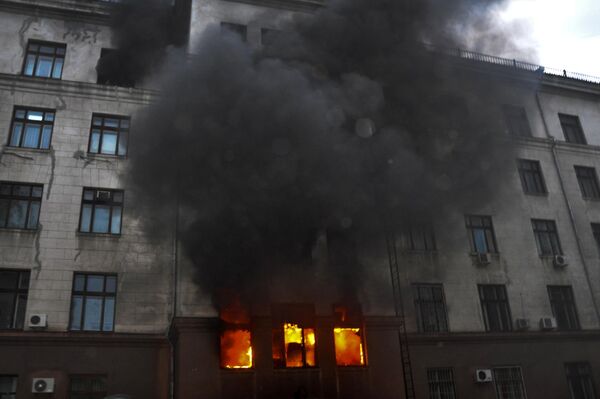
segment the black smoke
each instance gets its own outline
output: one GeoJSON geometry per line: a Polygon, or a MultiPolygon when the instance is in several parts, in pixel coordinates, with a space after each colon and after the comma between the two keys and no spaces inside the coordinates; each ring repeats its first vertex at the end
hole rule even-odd
{"type": "MultiPolygon", "coordinates": [[[[454,59],[430,52],[424,42],[454,49],[471,43],[474,28],[482,32],[481,45],[490,34],[495,44],[511,47],[512,40],[496,24],[495,11],[504,4],[503,0],[343,0],[330,2],[314,15],[296,19],[260,49],[252,48],[234,35],[209,26],[190,55],[170,53],[164,62],[160,98],[136,119],[126,180],[147,213],[157,216],[144,225],[150,233],[173,225],[173,210],[177,206],[180,213],[179,235],[186,255],[198,266],[198,281],[210,290],[229,288],[251,292],[259,282],[283,269],[306,269],[319,239],[334,236],[332,247],[346,253],[332,262],[346,268],[341,283],[346,296],[351,296],[361,278],[359,262],[348,259],[347,250],[356,251],[354,240],[380,240],[383,229],[400,230],[406,223],[426,220],[433,214],[466,209],[486,202],[502,182],[513,155],[493,98],[501,98],[507,84],[484,68],[465,67],[454,59]]],[[[136,12],[131,13],[129,22],[135,26],[136,12]]]]}

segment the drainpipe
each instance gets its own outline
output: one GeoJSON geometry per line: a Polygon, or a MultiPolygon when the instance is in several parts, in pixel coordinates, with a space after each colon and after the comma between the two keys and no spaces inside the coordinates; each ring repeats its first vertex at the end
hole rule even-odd
{"type": "Polygon", "coordinates": [[[577,244],[578,251],[582,264],[586,280],[590,293],[595,313],[599,323],[600,323],[600,313],[589,272],[578,230],[575,220],[574,213],[566,191],[556,148],[557,140],[552,136],[550,134],[544,111],[541,102],[538,89],[536,92],[536,102],[542,119],[546,137],[551,141],[552,145],[551,145],[553,161],[557,174],[561,190],[568,212],[569,218],[577,244]]]}

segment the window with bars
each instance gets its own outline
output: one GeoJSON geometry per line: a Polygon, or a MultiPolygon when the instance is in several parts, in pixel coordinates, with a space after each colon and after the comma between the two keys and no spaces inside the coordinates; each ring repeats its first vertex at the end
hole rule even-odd
{"type": "Polygon", "coordinates": [[[565,139],[565,141],[572,143],[583,144],[587,144],[585,136],[578,116],[572,115],[563,114],[559,114],[559,118],[565,139]]]}
{"type": "Polygon", "coordinates": [[[246,42],[247,40],[247,26],[242,24],[233,23],[227,22],[221,22],[221,29],[226,32],[228,32],[234,35],[239,37],[241,41],[246,42]]]}
{"type": "Polygon", "coordinates": [[[452,368],[431,368],[427,370],[427,375],[429,390],[429,399],[455,399],[456,397],[453,373],[452,368]]]}
{"type": "Polygon", "coordinates": [[[448,332],[448,326],[447,315],[444,297],[443,288],[442,284],[415,284],[413,288],[414,292],[417,321],[419,331],[424,332],[448,332]]]}
{"type": "Polygon", "coordinates": [[[86,233],[101,233],[117,235],[121,234],[121,224],[124,196],[124,192],[119,190],[88,188],[84,188],[83,193],[80,221],[80,231],[86,233]]]}
{"type": "Polygon", "coordinates": [[[479,285],[478,288],[486,331],[495,332],[505,332],[512,331],[512,319],[506,289],[504,285],[479,285]]]}
{"type": "Polygon", "coordinates": [[[0,375],[0,399],[16,399],[17,389],[18,377],[14,375],[0,375]]]}
{"type": "Polygon", "coordinates": [[[558,328],[560,330],[577,330],[581,329],[579,321],[575,302],[571,286],[548,286],[549,297],[553,315],[556,319],[558,328]]]}
{"type": "Polygon", "coordinates": [[[69,382],[69,399],[103,399],[107,394],[107,378],[103,375],[70,375],[69,382]]]}
{"type": "Polygon", "coordinates": [[[498,253],[491,216],[466,215],[466,226],[469,233],[469,238],[472,252],[477,253],[498,253]]]}
{"type": "Polygon", "coordinates": [[[125,156],[127,155],[127,150],[130,122],[130,118],[125,116],[121,116],[93,114],[92,119],[92,124],[90,132],[90,138],[88,152],[94,154],[125,156]]]}
{"type": "Polygon", "coordinates": [[[527,194],[546,194],[547,191],[541,168],[539,161],[520,159],[518,161],[518,168],[523,191],[527,194]]]}
{"type": "Polygon", "coordinates": [[[497,396],[498,399],[526,399],[526,394],[520,367],[499,367],[493,369],[494,379],[497,396]]]}
{"type": "Polygon", "coordinates": [[[576,174],[583,198],[586,199],[600,199],[600,188],[595,168],[591,167],[575,166],[575,170],[576,174]]]}
{"type": "Polygon", "coordinates": [[[0,182],[0,228],[5,228],[31,230],[37,230],[43,190],[43,185],[35,185],[23,183],[5,182],[0,182]]]}
{"type": "Polygon", "coordinates": [[[55,114],[55,110],[29,108],[23,107],[14,107],[13,116],[8,145],[11,147],[16,147],[36,149],[50,149],[52,136],[55,114]]]}
{"type": "Polygon", "coordinates": [[[524,107],[517,106],[511,105],[504,105],[503,108],[504,117],[507,128],[509,132],[512,136],[523,137],[531,137],[532,135],[526,111],[524,107]]]}
{"type": "Polygon", "coordinates": [[[571,399],[595,399],[597,398],[593,381],[591,368],[589,362],[572,362],[565,364],[565,370],[571,396],[571,399]]]}
{"type": "Polygon", "coordinates": [[[23,75],[56,79],[61,79],[66,50],[66,44],[29,40],[27,47],[25,59],[23,66],[23,75]]]}
{"type": "Polygon", "coordinates": [[[0,270],[0,329],[22,329],[24,325],[25,316],[29,285],[30,272],[21,270],[0,270]]]}
{"type": "Polygon", "coordinates": [[[117,284],[117,278],[115,275],[95,274],[89,274],[75,273],[73,282],[71,306],[70,329],[74,331],[94,331],[111,332],[114,328],[114,319],[117,284]]]}
{"type": "Polygon", "coordinates": [[[432,224],[414,224],[406,227],[400,234],[400,248],[406,251],[416,251],[427,252],[436,250],[436,244],[434,230],[432,224]]]}
{"type": "Polygon", "coordinates": [[[532,219],[532,225],[538,251],[540,256],[546,256],[563,255],[555,222],[552,220],[532,219]]]}

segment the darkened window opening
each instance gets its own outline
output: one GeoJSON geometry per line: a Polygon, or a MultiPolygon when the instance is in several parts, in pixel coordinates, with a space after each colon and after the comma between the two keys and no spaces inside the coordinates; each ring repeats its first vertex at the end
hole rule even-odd
{"type": "Polygon", "coordinates": [[[531,137],[532,135],[526,111],[524,107],[509,105],[504,105],[503,108],[504,116],[506,125],[510,134],[514,136],[521,137],[531,137]]]}
{"type": "Polygon", "coordinates": [[[413,288],[414,292],[417,321],[419,331],[428,333],[435,332],[448,332],[448,323],[443,288],[442,284],[416,284],[413,288]]]}
{"type": "Polygon", "coordinates": [[[80,221],[80,231],[87,233],[101,233],[117,235],[121,233],[122,212],[123,208],[124,194],[123,190],[84,188],[83,193],[80,221]]]}
{"type": "Polygon", "coordinates": [[[591,226],[593,234],[597,247],[600,253],[600,223],[591,223],[591,226]]]}
{"type": "Polygon", "coordinates": [[[576,174],[583,198],[586,199],[600,199],[600,188],[595,168],[591,167],[575,166],[575,170],[576,174]]]}
{"type": "Polygon", "coordinates": [[[496,242],[491,216],[486,216],[466,215],[466,225],[469,235],[471,250],[474,253],[498,253],[496,242]]]}
{"type": "Polygon", "coordinates": [[[559,118],[565,139],[565,141],[572,143],[583,144],[587,144],[587,142],[578,116],[563,114],[559,114],[559,118]]]}
{"type": "Polygon", "coordinates": [[[416,224],[408,226],[400,232],[400,248],[407,251],[424,251],[422,252],[436,251],[436,241],[433,226],[427,222],[423,224],[416,224]]]}
{"type": "Polygon", "coordinates": [[[96,331],[109,332],[113,331],[114,327],[115,306],[117,286],[117,276],[115,275],[74,273],[71,306],[70,330],[75,331],[96,331]]]}
{"type": "Polygon", "coordinates": [[[103,399],[107,394],[107,377],[104,375],[69,375],[69,399],[103,399]]]}
{"type": "Polygon", "coordinates": [[[592,371],[589,362],[573,362],[565,364],[565,370],[571,396],[571,399],[596,399],[597,397],[595,391],[594,383],[592,375],[592,371]]]}
{"type": "Polygon", "coordinates": [[[132,76],[132,67],[127,65],[123,65],[123,58],[120,51],[117,49],[111,49],[103,48],[101,51],[101,55],[96,67],[97,75],[97,83],[103,85],[107,85],[123,87],[135,87],[135,76],[132,76]]]}
{"type": "Polygon", "coordinates": [[[560,330],[577,330],[581,329],[580,325],[573,293],[571,286],[548,286],[548,291],[553,315],[556,319],[558,328],[560,330]]]}
{"type": "Polygon", "coordinates": [[[127,155],[127,147],[129,135],[130,122],[130,118],[125,116],[121,116],[93,114],[89,141],[88,152],[94,154],[125,156],[127,155]]]}
{"type": "Polygon", "coordinates": [[[221,22],[221,29],[225,31],[229,32],[239,37],[241,41],[246,42],[247,40],[247,26],[245,25],[227,22],[221,22]]]}
{"type": "Polygon", "coordinates": [[[427,370],[427,377],[429,389],[429,399],[456,399],[456,393],[452,368],[431,368],[427,370]]]}
{"type": "Polygon", "coordinates": [[[547,191],[541,168],[539,161],[520,159],[518,161],[518,168],[523,190],[526,194],[546,194],[547,191]]]}
{"type": "Polygon", "coordinates": [[[55,111],[53,110],[28,108],[24,107],[15,107],[13,113],[13,117],[10,131],[10,135],[8,145],[12,147],[17,147],[37,149],[49,149],[51,145],[52,134],[55,116],[55,111]]]}
{"type": "Polygon", "coordinates": [[[498,399],[525,399],[526,395],[521,371],[521,367],[500,367],[493,369],[494,379],[498,399]]]}
{"type": "Polygon", "coordinates": [[[23,68],[22,74],[26,76],[31,76],[57,79],[61,79],[66,49],[66,44],[44,42],[30,40],[28,43],[23,68]]]}
{"type": "Polygon", "coordinates": [[[24,329],[24,324],[29,286],[30,271],[4,270],[0,270],[0,329],[24,329]]]}
{"type": "Polygon", "coordinates": [[[38,228],[38,224],[43,190],[43,186],[23,183],[4,182],[0,182],[0,228],[34,230],[38,228]]]}
{"type": "Polygon", "coordinates": [[[506,289],[504,285],[479,285],[478,287],[486,330],[490,332],[505,332],[512,331],[512,319],[506,289]]]}
{"type": "Polygon", "coordinates": [[[14,375],[0,375],[0,399],[16,399],[17,388],[18,380],[18,376],[14,375]]]}
{"type": "Polygon", "coordinates": [[[563,254],[555,222],[551,220],[532,219],[532,225],[538,249],[539,256],[548,256],[561,255],[563,254]]]}

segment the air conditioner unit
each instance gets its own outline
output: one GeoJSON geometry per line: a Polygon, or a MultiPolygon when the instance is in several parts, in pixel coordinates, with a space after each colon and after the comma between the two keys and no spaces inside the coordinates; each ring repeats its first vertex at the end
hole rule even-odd
{"type": "Polygon", "coordinates": [[[485,383],[492,382],[493,378],[492,377],[492,370],[490,369],[477,369],[475,374],[476,382],[481,383],[485,383]]]}
{"type": "Polygon", "coordinates": [[[476,260],[478,265],[487,265],[491,263],[491,257],[489,253],[477,253],[476,256],[476,260]]]}
{"type": "Polygon", "coordinates": [[[549,330],[555,330],[557,327],[557,323],[555,318],[553,317],[542,317],[540,320],[540,329],[548,331],[549,330]]]}
{"type": "Polygon", "coordinates": [[[516,329],[522,331],[527,330],[530,328],[530,324],[529,319],[525,318],[517,318],[515,322],[516,326],[516,329]]]}
{"type": "Polygon", "coordinates": [[[28,327],[33,328],[46,328],[47,326],[47,315],[45,314],[31,314],[28,321],[28,327]]]}
{"type": "Polygon", "coordinates": [[[558,268],[564,268],[564,267],[568,266],[569,262],[567,257],[563,255],[555,255],[554,258],[554,266],[558,268]]]}
{"type": "Polygon", "coordinates": [[[32,389],[32,393],[52,393],[54,392],[55,380],[54,378],[34,378],[33,380],[32,389]]]}

